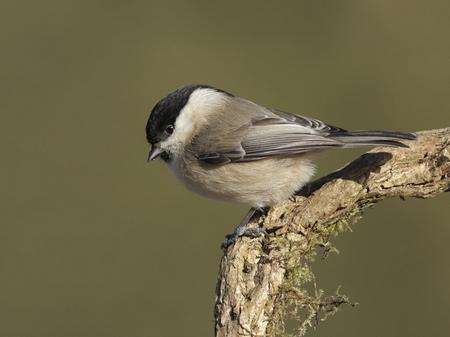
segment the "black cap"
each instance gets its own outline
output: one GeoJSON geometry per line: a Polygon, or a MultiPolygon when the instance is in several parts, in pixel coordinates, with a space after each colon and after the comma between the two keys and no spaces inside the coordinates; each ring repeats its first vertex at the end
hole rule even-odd
{"type": "Polygon", "coordinates": [[[208,88],[231,95],[221,90],[208,85],[198,84],[190,84],[177,89],[158,102],[152,110],[148,119],[146,127],[146,135],[148,143],[154,144],[162,140],[163,133],[169,125],[173,125],[180,112],[187,103],[191,94],[196,90],[202,88],[208,88]]]}

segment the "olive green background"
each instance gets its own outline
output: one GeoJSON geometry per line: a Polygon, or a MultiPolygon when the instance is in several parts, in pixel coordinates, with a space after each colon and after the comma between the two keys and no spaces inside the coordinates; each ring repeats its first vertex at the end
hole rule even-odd
{"type": "MultiPolygon", "coordinates": [[[[160,163],[147,165],[144,129],[148,113],[157,100],[175,88],[188,83],[209,83],[271,107],[310,115],[349,129],[418,130],[450,126],[450,4],[448,0],[414,1],[364,0],[314,1],[4,1],[0,5],[0,108],[1,114],[0,337],[164,337],[213,336],[213,300],[222,239],[242,217],[247,207],[214,202],[187,192],[160,163]]],[[[341,252],[316,266],[320,286],[332,292],[341,284],[342,291],[361,304],[356,309],[346,308],[309,335],[322,336],[409,336],[448,336],[450,332],[450,194],[430,200],[388,200],[369,212],[355,229],[334,241],[341,252]]],[[[363,151],[327,152],[320,161],[320,175],[337,168],[363,151]]]]}

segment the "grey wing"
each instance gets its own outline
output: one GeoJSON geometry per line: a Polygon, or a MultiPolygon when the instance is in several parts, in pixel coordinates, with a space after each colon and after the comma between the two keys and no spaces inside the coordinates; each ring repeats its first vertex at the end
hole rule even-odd
{"type": "MultiPolygon", "coordinates": [[[[326,137],[332,133],[344,130],[326,124],[318,120],[279,111],[267,109],[250,102],[245,106],[246,110],[234,115],[230,120],[225,116],[213,127],[208,130],[196,140],[197,146],[193,146],[196,157],[201,161],[210,164],[224,164],[232,162],[245,162],[259,160],[270,157],[294,155],[331,147],[342,147],[343,143],[338,140],[326,137]]],[[[242,103],[238,107],[242,109],[242,103]]]]}

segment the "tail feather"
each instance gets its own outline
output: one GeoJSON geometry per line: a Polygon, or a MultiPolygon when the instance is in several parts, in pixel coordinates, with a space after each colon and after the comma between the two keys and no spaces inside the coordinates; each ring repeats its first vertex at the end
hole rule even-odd
{"type": "Polygon", "coordinates": [[[372,131],[339,131],[331,134],[330,137],[338,140],[344,143],[347,147],[360,146],[380,146],[378,145],[397,147],[404,147],[408,148],[408,145],[404,144],[399,140],[414,140],[418,137],[412,133],[389,131],[372,131]]]}

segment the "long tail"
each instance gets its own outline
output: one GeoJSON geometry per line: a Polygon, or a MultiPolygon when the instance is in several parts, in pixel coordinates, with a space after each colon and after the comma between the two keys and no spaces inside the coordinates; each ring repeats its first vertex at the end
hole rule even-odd
{"type": "Polygon", "coordinates": [[[408,148],[408,146],[399,140],[414,140],[418,137],[412,133],[389,131],[345,131],[343,130],[332,133],[329,137],[334,138],[344,143],[346,147],[367,146],[378,146],[380,145],[396,147],[404,147],[408,148]]]}

